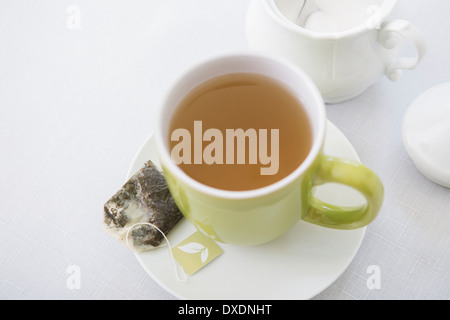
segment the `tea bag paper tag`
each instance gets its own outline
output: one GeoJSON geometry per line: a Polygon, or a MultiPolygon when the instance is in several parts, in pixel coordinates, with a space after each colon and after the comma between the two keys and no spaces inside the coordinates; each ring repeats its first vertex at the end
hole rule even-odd
{"type": "Polygon", "coordinates": [[[191,277],[194,274],[221,255],[224,251],[214,241],[199,231],[197,231],[172,249],[172,254],[176,260],[191,277]]]}

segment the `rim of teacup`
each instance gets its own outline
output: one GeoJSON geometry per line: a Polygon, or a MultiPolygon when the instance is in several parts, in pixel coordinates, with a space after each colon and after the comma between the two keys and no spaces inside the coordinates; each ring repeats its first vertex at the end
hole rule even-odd
{"type": "Polygon", "coordinates": [[[239,200],[260,198],[266,196],[282,189],[292,184],[306,172],[313,164],[322,151],[325,139],[327,119],[325,104],[321,95],[317,87],[307,74],[297,66],[284,58],[270,56],[257,52],[248,51],[246,52],[222,54],[201,62],[182,73],[167,92],[162,104],[158,111],[155,134],[156,145],[162,165],[177,179],[199,192],[213,197],[230,200],[239,200]],[[293,172],[278,182],[262,188],[252,190],[240,191],[233,191],[223,190],[208,186],[194,179],[188,175],[178,166],[173,162],[171,157],[167,139],[167,135],[164,129],[165,123],[170,116],[167,115],[172,95],[196,72],[205,68],[224,61],[238,58],[255,59],[259,59],[272,62],[294,73],[298,80],[302,82],[309,92],[317,110],[317,119],[315,119],[317,126],[312,148],[304,162],[293,172]]]}
{"type": "MultiPolygon", "coordinates": [[[[296,24],[288,19],[280,10],[276,2],[278,0],[262,0],[265,10],[277,21],[285,27],[294,32],[303,35],[319,39],[330,39],[337,40],[342,39],[347,37],[356,36],[365,33],[369,30],[367,24],[363,24],[351,29],[339,32],[318,32],[306,29],[303,27],[296,24]]],[[[385,22],[393,11],[396,5],[398,0],[383,0],[380,13],[380,21],[381,23],[385,22]]]]}

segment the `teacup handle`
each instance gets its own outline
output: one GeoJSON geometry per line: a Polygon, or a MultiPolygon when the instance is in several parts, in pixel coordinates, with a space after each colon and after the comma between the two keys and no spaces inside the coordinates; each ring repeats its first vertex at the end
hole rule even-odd
{"type": "Polygon", "coordinates": [[[408,21],[399,19],[384,23],[381,27],[378,36],[378,41],[387,49],[394,49],[402,43],[399,35],[405,38],[411,42],[417,51],[417,57],[401,57],[396,61],[388,65],[385,72],[386,75],[390,80],[395,81],[399,79],[402,74],[402,70],[410,70],[415,68],[421,61],[425,55],[427,47],[424,39],[420,31],[408,21]]]}
{"type": "Polygon", "coordinates": [[[337,183],[349,186],[360,192],[366,198],[367,204],[357,207],[346,207],[338,206],[326,203],[315,197],[311,196],[310,203],[310,208],[305,215],[302,216],[302,220],[314,224],[333,229],[348,230],[356,229],[364,227],[371,223],[377,216],[381,208],[384,197],[384,188],[378,176],[372,170],[357,162],[325,156],[321,156],[319,160],[319,168],[313,181],[313,186],[318,186],[327,183],[337,183]]]}

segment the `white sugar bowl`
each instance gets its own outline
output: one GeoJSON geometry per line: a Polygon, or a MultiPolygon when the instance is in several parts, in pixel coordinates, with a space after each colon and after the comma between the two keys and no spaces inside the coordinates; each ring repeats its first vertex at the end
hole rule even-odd
{"type": "Polygon", "coordinates": [[[384,75],[394,81],[400,78],[402,70],[414,69],[420,62],[426,51],[426,45],[419,31],[410,23],[404,20],[388,20],[397,2],[396,0],[368,0],[379,4],[368,7],[365,22],[347,30],[335,32],[319,32],[306,29],[304,26],[308,17],[319,9],[315,0],[260,0],[253,0],[250,5],[247,17],[246,33],[249,47],[258,51],[284,57],[292,61],[306,72],[318,86],[324,98],[327,103],[337,103],[356,97],[378,81],[384,75]],[[417,53],[416,57],[401,57],[403,46],[405,39],[409,40],[416,49],[417,53]]]}

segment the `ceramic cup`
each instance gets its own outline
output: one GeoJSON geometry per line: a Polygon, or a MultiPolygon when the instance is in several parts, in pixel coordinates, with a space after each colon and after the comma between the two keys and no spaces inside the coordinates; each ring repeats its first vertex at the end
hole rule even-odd
{"type": "Polygon", "coordinates": [[[322,154],[326,132],[327,117],[323,100],[316,86],[304,72],[288,61],[259,54],[246,53],[226,55],[204,62],[183,74],[170,91],[160,109],[155,132],[156,143],[163,171],[172,195],[184,216],[200,230],[216,241],[238,245],[256,245],[271,241],[283,235],[301,219],[325,227],[345,230],[361,228],[372,222],[379,212],[383,199],[383,186],[376,174],[361,164],[341,159],[336,159],[322,154]],[[202,184],[188,176],[172,161],[169,146],[169,126],[174,113],[182,99],[197,86],[208,80],[231,73],[254,73],[267,76],[287,86],[305,107],[313,130],[313,146],[307,158],[299,168],[282,180],[272,185],[260,189],[240,192],[219,190],[202,184]],[[353,187],[366,197],[367,204],[360,207],[344,208],[323,202],[312,196],[312,187],[328,182],[340,183],[353,187]]]}
{"type": "Polygon", "coordinates": [[[267,53],[284,57],[292,61],[304,70],[315,82],[327,103],[338,103],[356,97],[378,81],[385,74],[390,80],[395,81],[400,78],[403,70],[413,69],[419,64],[426,52],[426,44],[417,28],[407,21],[403,20],[388,21],[398,0],[379,0],[379,7],[373,6],[368,7],[368,14],[366,23],[345,31],[333,33],[313,32],[302,27],[309,15],[317,9],[315,0],[307,0],[304,8],[302,0],[253,0],[250,5],[247,18],[247,37],[250,48],[267,53]],[[417,57],[401,57],[404,45],[405,39],[410,41],[417,52],[417,57]]]}

